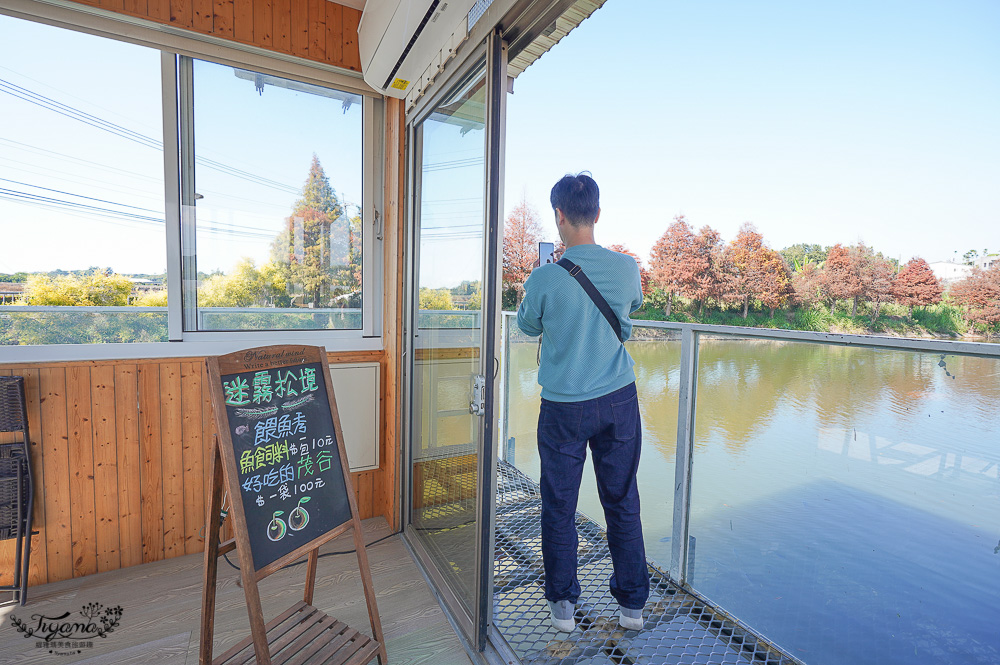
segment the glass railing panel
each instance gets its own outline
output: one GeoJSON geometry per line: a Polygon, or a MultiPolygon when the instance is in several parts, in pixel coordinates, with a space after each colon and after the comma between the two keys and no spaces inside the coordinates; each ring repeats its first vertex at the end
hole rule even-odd
{"type": "MultiPolygon", "coordinates": [[[[626,346],[634,361],[642,424],[643,447],[638,477],[646,554],[665,569],[669,567],[671,545],[674,470],[677,424],[680,346],[679,332],[637,324],[626,346]]],[[[513,465],[537,482],[540,476],[536,436],[541,390],[537,382],[538,364],[538,339],[525,336],[517,327],[515,317],[507,313],[503,318],[505,328],[503,429],[505,440],[501,442],[500,457],[513,465]]],[[[606,526],[591,462],[587,462],[577,508],[602,526],[606,526]]]]}
{"type": "Polygon", "coordinates": [[[699,345],[696,434],[693,468],[690,533],[695,544],[688,579],[691,586],[811,665],[878,663],[882,665],[1000,663],[999,596],[995,587],[1000,564],[1000,440],[1000,360],[895,350],[881,350],[804,342],[702,336],[699,345]]]}
{"type": "Polygon", "coordinates": [[[9,306],[0,306],[0,345],[82,344],[167,342],[167,307],[136,307],[132,306],[112,307],[67,306],[63,307],[43,306],[9,306]]]}
{"type": "Polygon", "coordinates": [[[358,308],[321,308],[315,309],[303,308],[241,307],[199,307],[197,311],[199,330],[287,330],[338,329],[358,329],[362,327],[362,310],[358,308]]]}

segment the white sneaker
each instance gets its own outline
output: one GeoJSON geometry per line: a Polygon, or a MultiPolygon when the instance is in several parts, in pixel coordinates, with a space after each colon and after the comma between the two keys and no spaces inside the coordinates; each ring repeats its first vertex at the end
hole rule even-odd
{"type": "Polygon", "coordinates": [[[642,609],[632,610],[619,605],[619,625],[626,630],[642,630],[644,626],[644,622],[642,613],[642,609]]]}
{"type": "Polygon", "coordinates": [[[555,602],[548,601],[551,622],[555,629],[562,632],[571,632],[575,629],[576,625],[574,616],[575,612],[575,607],[573,603],[567,600],[555,602]]]}

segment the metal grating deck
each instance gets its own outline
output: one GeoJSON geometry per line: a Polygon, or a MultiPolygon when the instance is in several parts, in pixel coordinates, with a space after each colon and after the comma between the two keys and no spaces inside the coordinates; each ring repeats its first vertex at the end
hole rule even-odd
{"type": "Polygon", "coordinates": [[[496,546],[494,576],[494,624],[524,665],[656,665],[675,664],[708,665],[800,665],[800,662],[700,596],[680,588],[662,571],[650,564],[651,595],[644,611],[645,625],[643,631],[624,631],[617,624],[617,603],[610,594],[606,583],[613,569],[603,529],[581,513],[576,514],[579,539],[578,571],[582,592],[576,615],[578,628],[568,635],[554,630],[549,623],[548,608],[543,595],[543,573],[540,540],[540,493],[537,485],[512,465],[499,461],[496,515],[496,546]]]}

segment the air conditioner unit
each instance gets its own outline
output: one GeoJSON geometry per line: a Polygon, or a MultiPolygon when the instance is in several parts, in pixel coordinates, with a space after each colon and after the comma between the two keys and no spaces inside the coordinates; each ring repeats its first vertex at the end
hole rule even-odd
{"type": "Polygon", "coordinates": [[[433,77],[467,34],[467,16],[476,0],[367,0],[358,29],[362,71],[365,81],[374,88],[389,96],[403,98],[416,87],[423,89],[427,84],[425,73],[433,77]]]}

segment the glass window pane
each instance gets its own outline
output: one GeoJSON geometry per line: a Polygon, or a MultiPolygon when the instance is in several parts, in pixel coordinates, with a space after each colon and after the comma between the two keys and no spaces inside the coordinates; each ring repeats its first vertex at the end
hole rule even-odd
{"type": "Polygon", "coordinates": [[[732,337],[702,338],[699,347],[696,442],[693,467],[690,532],[696,546],[689,578],[694,588],[812,665],[864,662],[886,664],[1000,662],[1000,639],[995,620],[1000,610],[995,581],[1000,513],[998,494],[997,400],[1000,396],[1000,360],[986,358],[732,337]]]}
{"type": "Polygon", "coordinates": [[[363,131],[362,96],[207,62],[193,61],[194,159],[194,187],[184,219],[194,221],[194,230],[185,228],[185,254],[194,254],[197,274],[184,276],[191,288],[185,292],[186,330],[357,329],[362,326],[362,219],[363,131]]]}
{"type": "Polygon", "coordinates": [[[470,613],[476,602],[477,447],[481,437],[481,418],[471,413],[473,377],[481,372],[481,329],[485,192],[485,71],[477,66],[417,128],[416,139],[419,158],[419,259],[416,267],[418,328],[413,366],[412,523],[431,556],[470,613]]]}
{"type": "Polygon", "coordinates": [[[167,341],[166,278],[160,60],[159,51],[0,15],[0,217],[0,343],[10,345],[167,341]]]}

